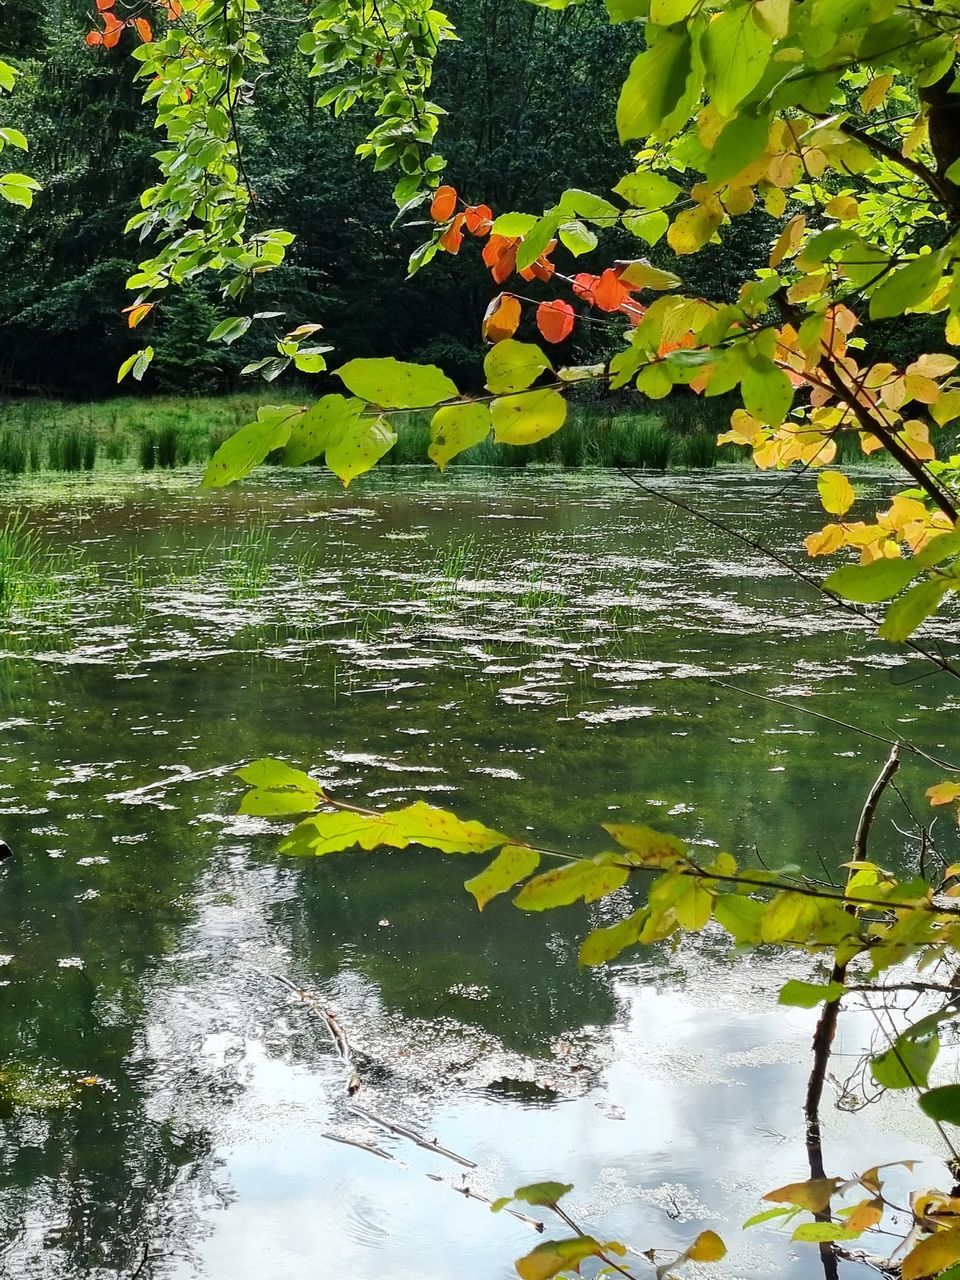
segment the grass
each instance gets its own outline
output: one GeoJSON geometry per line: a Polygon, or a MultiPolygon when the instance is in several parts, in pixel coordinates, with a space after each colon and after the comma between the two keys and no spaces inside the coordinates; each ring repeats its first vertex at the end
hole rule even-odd
{"type": "MultiPolygon", "coordinates": [[[[235,396],[126,398],[91,404],[71,404],[49,401],[16,402],[0,405],[0,473],[20,474],[27,471],[89,471],[97,467],[123,466],[151,470],[204,464],[226,438],[255,418],[258,408],[281,395],[266,388],[235,396]]],[[[682,390],[656,403],[634,395],[586,394],[573,389],[567,423],[560,431],[528,448],[501,444],[490,438],[456,458],[453,464],[517,469],[531,464],[565,468],[702,469],[745,460],[746,454],[734,448],[716,449],[716,436],[727,429],[734,402],[729,396],[705,400],[682,390]]],[[[396,414],[392,422],[399,440],[380,465],[429,465],[430,412],[396,414]]],[[[865,462],[854,432],[841,438],[837,462],[865,462]]],[[[307,398],[299,390],[286,392],[293,401],[307,398]]]]}

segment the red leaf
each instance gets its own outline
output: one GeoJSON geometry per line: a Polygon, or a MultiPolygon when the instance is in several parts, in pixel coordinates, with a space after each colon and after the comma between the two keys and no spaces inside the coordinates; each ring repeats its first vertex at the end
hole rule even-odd
{"type": "Polygon", "coordinates": [[[446,222],[452,217],[456,209],[458,198],[456,190],[452,186],[446,185],[438,188],[433,198],[430,209],[430,217],[437,222],[446,222]]]}
{"type": "Polygon", "coordinates": [[[619,310],[627,316],[631,325],[635,326],[639,324],[645,314],[647,307],[643,304],[631,298],[629,298],[621,304],[619,310]]]}
{"type": "Polygon", "coordinates": [[[521,307],[519,302],[512,294],[503,293],[493,299],[487,309],[482,324],[482,333],[485,340],[491,343],[496,343],[512,337],[518,327],[521,316],[521,307]]]}
{"type": "Polygon", "coordinates": [[[570,304],[559,299],[544,301],[538,307],[536,314],[536,325],[546,341],[553,343],[560,343],[569,336],[574,326],[574,310],[570,304]]]}
{"type": "Polygon", "coordinates": [[[458,255],[463,239],[462,227],[466,216],[460,212],[453,220],[447,229],[439,239],[439,245],[445,251],[453,255],[458,255]]]}
{"type": "Polygon", "coordinates": [[[601,310],[611,312],[618,310],[630,295],[630,289],[620,281],[618,274],[613,268],[607,268],[602,274],[593,289],[593,302],[601,310]]]}
{"type": "Polygon", "coordinates": [[[102,33],[96,30],[92,30],[85,36],[85,43],[91,47],[97,47],[103,44],[104,37],[103,37],[102,33]]]}
{"type": "Polygon", "coordinates": [[[138,17],[133,20],[133,24],[143,43],[150,43],[153,39],[153,33],[152,28],[148,20],[142,17],[138,17]]]}
{"type": "Polygon", "coordinates": [[[470,206],[465,211],[465,222],[467,230],[474,236],[482,236],[487,234],[491,229],[493,217],[491,209],[484,204],[470,206]]]}

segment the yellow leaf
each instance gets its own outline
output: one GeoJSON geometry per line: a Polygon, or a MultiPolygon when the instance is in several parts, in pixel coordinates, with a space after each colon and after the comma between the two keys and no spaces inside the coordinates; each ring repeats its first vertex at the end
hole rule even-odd
{"type": "Polygon", "coordinates": [[[890,74],[883,74],[872,78],[860,96],[860,105],[863,112],[867,114],[879,108],[883,103],[890,88],[894,81],[894,76],[890,74]]]}
{"type": "Polygon", "coordinates": [[[837,524],[828,524],[822,529],[808,536],[804,541],[804,545],[810,557],[828,555],[840,548],[845,543],[845,530],[837,524]]]}
{"type": "Polygon", "coordinates": [[[960,799],[960,783],[942,782],[927,789],[926,796],[932,806],[939,806],[952,803],[960,799]]]}
{"type": "Polygon", "coordinates": [[[901,1280],[923,1280],[927,1277],[933,1277],[960,1260],[960,1226],[939,1232],[917,1244],[904,1258],[901,1264],[901,1280]]]}
{"type": "Polygon", "coordinates": [[[818,476],[818,488],[823,506],[826,512],[839,516],[843,516],[855,502],[855,493],[848,479],[843,473],[834,471],[825,471],[818,476]]]}
{"type": "Polygon", "coordinates": [[[804,215],[797,215],[789,221],[775,243],[769,262],[771,268],[777,267],[785,257],[794,255],[799,247],[806,227],[806,219],[804,215]]]}
{"type": "Polygon", "coordinates": [[[951,390],[941,394],[936,402],[931,408],[931,416],[940,427],[960,416],[960,390],[951,390]]]}
{"type": "Polygon", "coordinates": [[[762,1196],[764,1200],[790,1204],[816,1213],[824,1211],[829,1205],[831,1198],[836,1192],[841,1180],[836,1178],[824,1178],[789,1184],[769,1192],[762,1196]]]}
{"type": "Polygon", "coordinates": [[[722,1260],[727,1252],[726,1247],[719,1235],[711,1230],[707,1230],[700,1233],[686,1253],[687,1260],[698,1262],[716,1262],[722,1260]]]}
{"type": "Polygon", "coordinates": [[[850,1230],[861,1232],[879,1224],[883,1216],[883,1199],[876,1198],[866,1200],[855,1206],[847,1218],[845,1226],[850,1230]]]}
{"type": "Polygon", "coordinates": [[[699,205],[681,212],[670,227],[667,234],[667,239],[671,248],[678,254],[693,254],[700,250],[713,236],[721,224],[723,215],[712,209],[699,205]]]}
{"type": "Polygon", "coordinates": [[[771,186],[766,188],[763,194],[765,207],[769,215],[774,218],[781,218],[786,208],[786,194],[777,186],[771,186]]]}
{"type": "Polygon", "coordinates": [[[905,371],[908,375],[917,374],[930,378],[944,377],[955,371],[960,363],[956,358],[944,353],[925,353],[907,367],[905,371]]]}
{"type": "Polygon", "coordinates": [[[830,216],[842,221],[852,221],[858,216],[859,206],[857,200],[853,197],[848,195],[840,195],[829,201],[825,206],[825,212],[830,216]]]}

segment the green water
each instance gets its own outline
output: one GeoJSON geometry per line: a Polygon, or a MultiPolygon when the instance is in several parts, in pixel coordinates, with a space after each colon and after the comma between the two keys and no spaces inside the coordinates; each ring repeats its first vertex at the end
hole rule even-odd
{"type": "MultiPolygon", "coordinates": [[[[268,752],[310,767],[342,798],[388,806],[423,797],[516,834],[583,851],[603,848],[599,823],[615,813],[777,864],[833,867],[846,857],[861,800],[886,752],[885,744],[783,705],[783,700],[949,756],[957,695],[946,680],[883,645],[758,555],[606,473],[433,476],[402,467],[344,493],[317,473],[269,474],[225,495],[198,491],[191,476],[74,478],[55,491],[25,480],[0,491],[0,514],[19,508],[60,560],[55,582],[0,637],[0,832],[17,854],[0,868],[0,1276],[111,1278],[499,1280],[540,1237],[454,1189],[494,1196],[540,1176],[575,1182],[571,1204],[591,1229],[645,1248],[681,1248],[706,1226],[727,1237],[736,1276],[813,1275],[817,1259],[770,1230],[738,1231],[766,1188],[806,1176],[799,1115],[813,1012],[777,1009],[773,992],[788,970],[777,956],[730,957],[718,935],[632,956],[605,973],[577,969],[576,945],[586,928],[629,911],[629,889],[590,909],[526,917],[501,900],[479,915],[461,886],[480,861],[408,851],[294,863],[275,856],[278,826],[233,816],[240,790],[229,770],[268,752]],[[476,1162],[471,1171],[418,1148],[351,1109],[342,1068],[320,1023],[270,975],[287,976],[335,1011],[356,1052],[363,1107],[417,1129],[476,1162]],[[330,1137],[375,1144],[389,1160],[330,1137]]],[[[732,472],[654,482],[782,550],[793,550],[817,517],[813,483],[732,472]]],[[[883,1103],[867,1117],[829,1109],[827,1161],[839,1174],[883,1159],[930,1156],[930,1183],[942,1180],[936,1136],[907,1110],[883,1103]]],[[[938,768],[911,756],[875,828],[876,853],[909,862],[908,829],[938,768]]],[[[873,1024],[852,1013],[838,1042],[837,1076],[853,1071],[873,1024]]],[[[955,649],[955,616],[936,622],[931,639],[955,649]]],[[[936,837],[950,862],[958,859],[957,835],[942,821],[936,837]]],[[[860,482],[875,497],[885,483],[873,473],[860,482]]]]}

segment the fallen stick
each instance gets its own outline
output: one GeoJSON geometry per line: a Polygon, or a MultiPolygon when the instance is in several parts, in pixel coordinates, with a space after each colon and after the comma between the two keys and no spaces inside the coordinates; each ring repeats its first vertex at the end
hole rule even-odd
{"type": "Polygon", "coordinates": [[[428,1139],[408,1127],[380,1116],[355,1103],[350,1110],[398,1135],[406,1138],[422,1148],[443,1156],[467,1168],[476,1169],[478,1165],[471,1160],[439,1145],[437,1141],[428,1139]]]}

